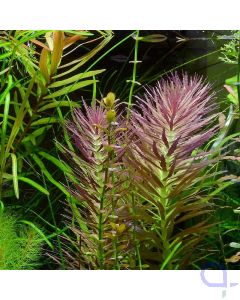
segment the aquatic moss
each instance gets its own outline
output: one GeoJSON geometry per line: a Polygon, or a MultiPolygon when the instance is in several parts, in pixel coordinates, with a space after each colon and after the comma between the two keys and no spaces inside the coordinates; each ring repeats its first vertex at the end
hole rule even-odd
{"type": "Polygon", "coordinates": [[[14,216],[8,213],[4,212],[0,212],[0,270],[23,270],[36,268],[38,259],[40,254],[40,243],[39,238],[37,234],[34,230],[28,228],[24,225],[19,224],[14,216]]]}

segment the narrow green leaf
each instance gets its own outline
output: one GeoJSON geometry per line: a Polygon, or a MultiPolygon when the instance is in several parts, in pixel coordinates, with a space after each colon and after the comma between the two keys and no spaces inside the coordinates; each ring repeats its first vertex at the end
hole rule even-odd
{"type": "Polygon", "coordinates": [[[39,184],[34,181],[31,179],[24,177],[20,176],[19,178],[18,176],[18,180],[22,181],[32,186],[41,192],[46,195],[49,195],[49,192],[39,184]]]}
{"type": "Polygon", "coordinates": [[[62,57],[63,48],[64,44],[64,32],[60,30],[54,30],[53,33],[53,50],[51,56],[51,75],[53,75],[56,73],[58,65],[59,65],[62,57]]]}
{"type": "Polygon", "coordinates": [[[43,134],[44,132],[50,128],[51,128],[51,125],[46,125],[48,126],[44,126],[37,129],[23,139],[23,142],[25,142],[33,139],[34,137],[34,139],[39,136],[43,134]]]}
{"type": "Polygon", "coordinates": [[[32,122],[32,126],[36,126],[49,124],[54,123],[58,123],[58,119],[54,117],[45,117],[47,118],[42,118],[36,121],[32,122]]]}
{"type": "MultiPolygon", "coordinates": [[[[5,99],[4,110],[4,112],[2,125],[1,132],[1,141],[0,158],[0,166],[1,170],[3,170],[5,163],[5,159],[6,161],[7,154],[5,150],[5,145],[6,135],[8,120],[9,111],[10,101],[10,95],[8,92],[5,99]]],[[[12,83],[12,77],[9,76],[9,85],[13,84],[12,83]]]]}
{"type": "Polygon", "coordinates": [[[102,70],[98,70],[86,72],[75,75],[67,79],[59,81],[57,81],[49,85],[49,88],[54,88],[63,86],[69,84],[73,82],[76,82],[80,80],[85,78],[92,77],[105,71],[105,69],[100,69],[102,70]]]}
{"type": "Polygon", "coordinates": [[[71,168],[64,163],[59,160],[55,157],[45,152],[41,151],[38,154],[50,161],[54,164],[61,170],[64,172],[70,172],[71,170],[71,168]]]}
{"type": "Polygon", "coordinates": [[[12,52],[9,52],[5,53],[1,55],[0,56],[0,60],[6,59],[6,58],[11,56],[12,54],[12,52]]]}
{"type": "Polygon", "coordinates": [[[53,245],[49,240],[45,234],[44,234],[42,230],[37,227],[36,225],[29,221],[25,220],[21,220],[20,222],[29,226],[35,230],[42,238],[48,245],[52,250],[54,250],[54,246],[53,245]]]}
{"type": "Polygon", "coordinates": [[[7,68],[1,71],[0,72],[0,76],[5,73],[9,70],[9,67],[7,67],[7,68]]]}
{"type": "Polygon", "coordinates": [[[45,175],[48,180],[57,187],[68,197],[70,197],[71,196],[69,192],[65,189],[63,185],[62,185],[54,179],[47,169],[46,168],[44,164],[39,157],[35,154],[33,154],[32,157],[33,159],[39,167],[44,175],[45,175]]]}
{"type": "Polygon", "coordinates": [[[72,175],[72,171],[70,167],[65,163],[64,163],[55,157],[45,152],[41,151],[38,154],[40,155],[51,162],[55,165],[62,171],[65,173],[67,173],[68,177],[74,182],[76,181],[75,177],[72,175]]]}
{"type": "MultiPolygon", "coordinates": [[[[20,128],[23,123],[23,120],[25,115],[27,111],[28,102],[28,98],[32,89],[35,80],[35,76],[34,75],[32,79],[30,82],[28,87],[27,92],[23,97],[21,106],[17,116],[10,135],[8,141],[6,149],[6,153],[8,153],[12,147],[15,139],[18,134],[20,128]]],[[[20,90],[21,92],[21,87],[20,90]]]]}
{"type": "Polygon", "coordinates": [[[142,42],[155,43],[157,43],[165,41],[168,38],[164,35],[160,34],[153,34],[149,35],[140,37],[138,37],[136,39],[142,42]]]}
{"type": "Polygon", "coordinates": [[[94,34],[88,31],[84,31],[72,30],[64,30],[65,33],[70,33],[76,35],[91,36],[95,35],[94,34]]]}
{"type": "Polygon", "coordinates": [[[40,56],[39,67],[40,70],[42,74],[46,81],[46,83],[49,83],[50,79],[50,76],[48,68],[48,59],[49,51],[43,48],[40,56]]]}
{"type": "Polygon", "coordinates": [[[41,107],[38,111],[40,112],[44,111],[48,109],[59,107],[79,107],[79,104],[75,102],[71,101],[72,102],[68,101],[54,101],[54,102],[47,104],[41,107]]]}
{"type": "Polygon", "coordinates": [[[175,246],[168,256],[166,258],[161,266],[160,270],[164,270],[164,269],[172,258],[173,258],[174,255],[177,251],[180,246],[181,246],[182,242],[179,242],[179,243],[175,245],[175,246]]]}
{"type": "Polygon", "coordinates": [[[49,99],[57,97],[68,94],[69,93],[79,89],[86,86],[93,84],[96,81],[94,80],[87,80],[85,81],[84,81],[68,86],[53,93],[44,97],[44,99],[49,99]]]}
{"type": "Polygon", "coordinates": [[[96,80],[95,76],[93,76],[94,82],[92,92],[92,97],[91,106],[94,106],[96,103],[96,99],[97,87],[96,80]]]}
{"type": "MultiPolygon", "coordinates": [[[[53,77],[54,79],[57,78],[64,76],[74,71],[83,65],[99,52],[102,48],[104,48],[111,39],[112,38],[112,34],[110,32],[109,35],[105,37],[103,41],[100,43],[93,49],[83,56],[76,60],[72,60],[71,62],[61,66],[58,68],[64,68],[69,66],[73,64],[75,64],[73,67],[64,72],[53,77]]],[[[91,69],[91,68],[92,67],[88,68],[91,69]]]]}
{"type": "Polygon", "coordinates": [[[19,192],[18,183],[17,166],[17,158],[15,154],[13,153],[11,153],[12,163],[12,171],[13,179],[14,191],[17,199],[19,199],[19,192]]]}

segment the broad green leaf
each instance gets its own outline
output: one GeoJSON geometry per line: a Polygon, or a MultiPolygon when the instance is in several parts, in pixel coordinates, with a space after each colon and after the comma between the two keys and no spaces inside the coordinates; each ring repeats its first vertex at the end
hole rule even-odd
{"type": "Polygon", "coordinates": [[[86,80],[66,87],[51,94],[44,97],[44,99],[48,99],[55,98],[60,96],[65,95],[69,93],[79,89],[86,86],[93,84],[96,81],[92,80],[86,80]]]}
{"type": "Polygon", "coordinates": [[[98,70],[86,72],[75,75],[67,79],[59,81],[57,81],[49,85],[49,88],[54,88],[69,84],[73,82],[76,82],[80,80],[85,78],[92,77],[105,71],[105,69],[100,69],[102,70],[98,70]]]}

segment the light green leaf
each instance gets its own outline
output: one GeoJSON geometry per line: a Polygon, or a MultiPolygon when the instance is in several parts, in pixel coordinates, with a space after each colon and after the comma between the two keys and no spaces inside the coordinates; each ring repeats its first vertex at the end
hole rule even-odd
{"type": "Polygon", "coordinates": [[[76,35],[91,36],[95,35],[94,34],[88,31],[79,31],[75,30],[77,31],[71,30],[64,30],[65,33],[70,33],[76,35]]]}
{"type": "Polygon", "coordinates": [[[164,270],[164,269],[172,258],[173,258],[177,251],[180,246],[181,246],[182,242],[178,242],[180,243],[177,243],[173,249],[166,258],[161,266],[160,270],[164,270]]]}
{"type": "Polygon", "coordinates": [[[86,86],[93,84],[96,81],[94,80],[87,80],[85,81],[84,81],[77,83],[74,84],[66,87],[55,92],[44,97],[44,99],[49,99],[57,97],[68,94],[69,93],[79,89],[86,86]]]}
{"type": "Polygon", "coordinates": [[[93,49],[86,54],[79,58],[59,67],[59,69],[67,67],[73,64],[75,64],[73,67],[64,72],[53,77],[54,79],[57,78],[64,76],[74,71],[83,65],[99,52],[101,49],[105,47],[107,43],[111,40],[112,36],[112,35],[111,31],[108,36],[107,35],[101,43],[100,43],[93,49]]]}
{"type": "Polygon", "coordinates": [[[12,163],[12,171],[13,179],[14,191],[17,199],[19,199],[19,192],[18,183],[17,166],[17,158],[15,154],[13,153],[11,153],[12,163]]]}
{"type": "Polygon", "coordinates": [[[37,129],[30,134],[22,140],[24,141],[22,142],[25,142],[33,139],[34,137],[34,139],[39,136],[43,134],[44,132],[50,128],[51,128],[51,125],[48,125],[37,129]]]}
{"type": "Polygon", "coordinates": [[[43,106],[37,111],[41,112],[44,111],[48,109],[59,107],[79,107],[79,104],[75,102],[65,101],[57,101],[50,103],[43,106]]]}
{"type": "Polygon", "coordinates": [[[48,124],[54,123],[58,123],[60,121],[57,118],[53,117],[45,117],[47,118],[42,118],[36,121],[32,122],[32,126],[36,126],[48,124]]]}
{"type": "Polygon", "coordinates": [[[31,179],[24,177],[20,177],[22,176],[18,177],[19,180],[24,182],[32,186],[41,192],[46,195],[49,195],[49,192],[39,184],[37,183],[31,179]]]}
{"type": "Polygon", "coordinates": [[[145,36],[140,37],[140,36],[134,39],[141,41],[141,42],[156,43],[162,42],[166,40],[168,38],[164,35],[160,34],[153,34],[145,36]]]}
{"type": "Polygon", "coordinates": [[[41,151],[38,154],[50,161],[54,164],[61,170],[64,172],[70,172],[71,170],[71,168],[64,163],[59,160],[55,157],[45,152],[41,151]]]}
{"type": "Polygon", "coordinates": [[[69,84],[73,82],[76,82],[80,80],[85,78],[92,77],[105,71],[105,69],[100,69],[102,70],[98,70],[86,72],[75,75],[67,79],[59,81],[57,81],[49,85],[49,88],[54,88],[62,86],[69,84]]]}
{"type": "MultiPolygon", "coordinates": [[[[34,181],[33,180],[26,177],[20,176],[18,176],[18,180],[26,183],[32,186],[41,192],[46,195],[49,195],[49,192],[39,184],[34,181]]],[[[8,180],[13,180],[13,176],[12,174],[4,173],[3,174],[3,178],[4,178],[8,180]]]]}
{"type": "Polygon", "coordinates": [[[45,158],[46,159],[50,161],[55,165],[62,171],[65,173],[67,173],[68,177],[74,182],[76,181],[76,178],[72,175],[72,171],[70,167],[65,163],[61,161],[55,157],[45,152],[41,151],[38,154],[45,158]]]}
{"type": "Polygon", "coordinates": [[[45,175],[48,180],[62,191],[65,195],[69,197],[71,196],[69,192],[64,187],[64,186],[60,184],[60,183],[55,180],[46,168],[44,164],[39,157],[35,154],[33,154],[32,157],[33,159],[39,167],[44,175],[45,175]]]}
{"type": "Polygon", "coordinates": [[[235,248],[240,248],[240,243],[232,242],[229,244],[230,247],[235,248]]]}

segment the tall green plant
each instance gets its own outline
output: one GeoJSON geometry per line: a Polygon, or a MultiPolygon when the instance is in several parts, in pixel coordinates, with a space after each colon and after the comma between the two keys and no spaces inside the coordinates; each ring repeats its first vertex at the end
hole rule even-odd
{"type": "MultiPolygon", "coordinates": [[[[135,197],[140,203],[148,205],[148,213],[152,218],[152,224],[145,224],[146,229],[156,234],[155,244],[152,248],[156,253],[160,265],[169,268],[186,263],[197,243],[207,231],[209,226],[207,222],[208,216],[211,211],[211,188],[207,179],[206,167],[212,164],[209,152],[198,151],[194,156],[192,151],[195,151],[213,136],[216,131],[216,126],[213,126],[213,121],[216,116],[214,112],[213,93],[210,93],[210,85],[206,84],[198,76],[188,77],[185,73],[182,79],[175,75],[166,80],[160,81],[155,88],[147,89],[144,99],[140,97],[136,107],[132,113],[131,128],[135,135],[135,139],[129,148],[128,154],[125,158],[126,163],[131,169],[131,176],[135,176],[135,197]]],[[[143,249],[143,258],[145,250],[147,259],[150,249],[143,249]]],[[[215,185],[213,178],[211,185],[215,185]]]]}
{"type": "Polygon", "coordinates": [[[94,70],[80,69],[110,41],[112,35],[110,31],[99,32],[99,36],[87,42],[94,42],[99,39],[99,43],[92,49],[80,57],[69,63],[64,60],[74,49],[85,43],[78,45],[79,41],[83,41],[93,34],[87,31],[34,31],[26,30],[24,31],[2,31],[0,37],[1,54],[0,59],[1,64],[0,99],[0,125],[1,139],[0,160],[1,164],[0,177],[0,201],[6,196],[12,195],[11,191],[14,191],[16,197],[19,198],[18,180],[23,181],[45,194],[49,194],[43,187],[32,179],[28,178],[28,174],[24,170],[26,160],[32,165],[31,153],[38,152],[47,131],[62,118],[61,108],[67,107],[71,109],[80,104],[67,99],[67,95],[71,92],[97,83],[96,76],[105,70],[94,70]],[[14,189],[4,190],[4,181],[8,181],[12,177],[14,189]],[[69,47],[76,47],[69,51],[69,47]]]}

